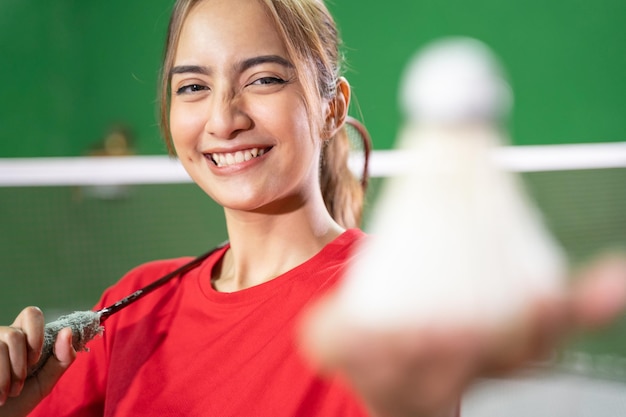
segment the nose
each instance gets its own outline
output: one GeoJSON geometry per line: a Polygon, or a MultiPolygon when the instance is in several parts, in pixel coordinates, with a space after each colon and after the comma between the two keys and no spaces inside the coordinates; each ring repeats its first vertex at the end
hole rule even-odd
{"type": "Polygon", "coordinates": [[[240,132],[250,129],[252,125],[252,120],[246,112],[244,104],[241,98],[235,95],[229,94],[214,94],[211,98],[211,103],[209,107],[205,126],[205,130],[208,134],[221,139],[232,139],[237,136],[240,132]]]}

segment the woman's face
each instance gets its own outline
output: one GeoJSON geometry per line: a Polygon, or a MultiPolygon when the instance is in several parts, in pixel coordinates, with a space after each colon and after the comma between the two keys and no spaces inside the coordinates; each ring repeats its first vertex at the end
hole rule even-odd
{"type": "Polygon", "coordinates": [[[206,0],[197,5],[184,22],[172,69],[170,120],[172,139],[179,158],[194,181],[218,203],[230,209],[273,213],[294,208],[305,203],[314,192],[319,193],[318,172],[320,141],[311,131],[303,96],[303,90],[282,41],[263,8],[256,0],[206,0]]]}

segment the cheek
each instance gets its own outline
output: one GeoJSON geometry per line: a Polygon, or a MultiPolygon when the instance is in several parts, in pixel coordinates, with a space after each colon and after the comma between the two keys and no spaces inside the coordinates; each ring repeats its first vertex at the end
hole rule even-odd
{"type": "Polygon", "coordinates": [[[200,114],[187,106],[172,104],[170,111],[170,130],[174,146],[178,152],[182,151],[187,147],[192,146],[197,142],[197,138],[199,138],[203,129],[204,122],[200,114]]]}
{"type": "Polygon", "coordinates": [[[296,94],[287,94],[273,98],[271,101],[267,101],[250,103],[249,109],[254,118],[262,124],[264,128],[271,132],[275,136],[293,142],[315,142],[316,140],[314,133],[310,128],[308,112],[302,98],[296,94]]]}

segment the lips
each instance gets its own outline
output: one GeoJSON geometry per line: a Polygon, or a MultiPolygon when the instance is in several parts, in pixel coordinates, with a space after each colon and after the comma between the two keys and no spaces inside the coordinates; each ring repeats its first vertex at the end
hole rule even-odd
{"type": "Polygon", "coordinates": [[[271,149],[271,146],[266,148],[252,148],[238,151],[234,152],[229,152],[211,153],[207,155],[217,167],[225,167],[245,162],[263,155],[271,149]]]}

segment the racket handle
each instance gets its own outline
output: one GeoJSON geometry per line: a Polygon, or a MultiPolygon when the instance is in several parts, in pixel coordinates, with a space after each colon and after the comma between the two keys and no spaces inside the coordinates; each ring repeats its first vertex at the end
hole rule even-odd
{"type": "Polygon", "coordinates": [[[58,333],[64,328],[71,328],[73,337],[72,342],[73,348],[77,351],[87,350],[85,345],[97,335],[102,333],[104,328],[101,325],[101,315],[99,312],[87,311],[79,311],[60,317],[56,320],[45,325],[44,334],[44,342],[41,355],[39,361],[28,369],[28,377],[35,376],[53,354],[53,349],[58,333]]]}

